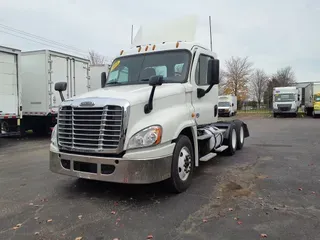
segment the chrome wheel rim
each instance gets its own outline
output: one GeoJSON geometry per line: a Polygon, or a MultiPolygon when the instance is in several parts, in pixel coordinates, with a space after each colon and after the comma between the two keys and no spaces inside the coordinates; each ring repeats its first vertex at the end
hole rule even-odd
{"type": "Polygon", "coordinates": [[[187,147],[183,147],[180,151],[178,161],[178,169],[179,177],[182,181],[186,181],[188,178],[190,174],[191,168],[191,155],[189,150],[187,147]]]}

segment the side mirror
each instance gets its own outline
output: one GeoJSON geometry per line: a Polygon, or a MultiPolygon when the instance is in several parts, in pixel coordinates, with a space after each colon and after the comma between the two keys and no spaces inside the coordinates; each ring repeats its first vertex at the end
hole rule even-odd
{"type": "Polygon", "coordinates": [[[154,94],[156,86],[161,86],[163,82],[163,76],[159,75],[158,76],[154,75],[155,76],[151,76],[149,80],[149,85],[152,86],[152,87],[148,102],[144,107],[144,111],[146,115],[147,114],[150,113],[153,109],[153,102],[154,94]]]}
{"type": "Polygon", "coordinates": [[[55,90],[58,91],[62,102],[63,101],[65,100],[65,99],[62,93],[64,91],[67,89],[67,82],[57,82],[55,85],[55,90]]]}
{"type": "Polygon", "coordinates": [[[232,108],[234,105],[234,103],[232,103],[232,108]]]}
{"type": "Polygon", "coordinates": [[[57,82],[55,85],[55,91],[62,92],[66,90],[67,88],[67,82],[57,82]]]}
{"type": "Polygon", "coordinates": [[[106,84],[107,79],[107,75],[106,72],[102,72],[101,75],[101,88],[104,88],[106,84]]]}
{"type": "Polygon", "coordinates": [[[211,86],[219,84],[219,82],[220,64],[218,59],[210,59],[208,62],[207,82],[211,86]]]}
{"type": "Polygon", "coordinates": [[[161,86],[163,82],[163,77],[162,75],[158,75],[156,76],[151,76],[149,80],[149,85],[152,86],[161,86]]]}

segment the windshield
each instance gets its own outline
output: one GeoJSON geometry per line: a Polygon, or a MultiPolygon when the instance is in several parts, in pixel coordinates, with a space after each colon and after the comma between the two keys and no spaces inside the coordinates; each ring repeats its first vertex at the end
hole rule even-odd
{"type": "Polygon", "coordinates": [[[320,102],[320,96],[314,96],[314,101],[316,102],[320,102]]]}
{"type": "Polygon", "coordinates": [[[283,94],[276,94],[275,97],[275,102],[288,102],[295,101],[295,95],[291,93],[287,93],[283,94]]]}
{"type": "Polygon", "coordinates": [[[228,102],[219,102],[218,105],[220,107],[229,107],[230,105],[230,103],[228,102]]]}
{"type": "Polygon", "coordinates": [[[106,85],[121,84],[128,85],[146,83],[148,82],[151,76],[158,75],[162,75],[164,78],[164,83],[168,82],[173,83],[181,83],[186,81],[188,73],[188,68],[190,60],[191,55],[188,51],[182,50],[176,50],[172,51],[159,52],[155,53],[141,54],[130,56],[122,57],[115,59],[109,73],[106,85]]]}

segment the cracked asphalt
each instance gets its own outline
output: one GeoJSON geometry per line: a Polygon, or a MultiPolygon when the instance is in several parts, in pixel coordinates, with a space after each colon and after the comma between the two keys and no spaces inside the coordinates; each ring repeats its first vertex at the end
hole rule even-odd
{"type": "Polygon", "coordinates": [[[187,192],[177,195],[168,194],[163,184],[157,184],[138,186],[83,181],[51,173],[48,168],[49,138],[0,139],[0,239],[24,240],[31,239],[94,239],[100,240],[104,239],[139,240],[147,239],[184,240],[212,239],[219,240],[255,240],[267,235],[267,239],[294,240],[320,240],[320,140],[320,119],[302,118],[279,118],[275,119],[250,117],[246,119],[251,135],[246,141],[243,149],[231,157],[220,156],[202,165],[196,171],[192,186],[187,192]]]}

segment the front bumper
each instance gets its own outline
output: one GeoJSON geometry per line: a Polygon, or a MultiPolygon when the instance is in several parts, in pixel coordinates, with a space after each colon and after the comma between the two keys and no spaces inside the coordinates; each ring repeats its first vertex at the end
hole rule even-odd
{"type": "MultiPolygon", "coordinates": [[[[50,146],[50,170],[55,173],[82,178],[102,181],[111,182],[135,184],[144,184],[158,182],[167,179],[171,177],[171,167],[172,155],[164,157],[148,159],[135,159],[113,158],[109,158],[74,154],[59,152],[57,148],[50,146]]],[[[169,148],[174,149],[174,145],[169,148]]]]}
{"type": "Polygon", "coordinates": [[[273,113],[284,114],[290,114],[297,113],[297,109],[292,109],[284,111],[283,111],[279,109],[273,109],[273,113]]]}

